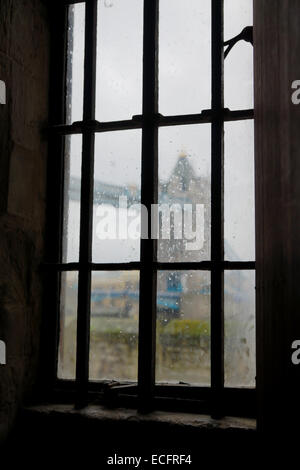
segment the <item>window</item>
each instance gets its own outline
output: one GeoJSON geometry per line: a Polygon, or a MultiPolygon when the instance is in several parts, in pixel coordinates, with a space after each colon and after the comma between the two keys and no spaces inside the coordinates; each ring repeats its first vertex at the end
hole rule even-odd
{"type": "Polygon", "coordinates": [[[227,413],[249,413],[253,410],[255,382],[255,301],[253,103],[252,50],[251,43],[252,2],[229,0],[151,0],[88,0],[67,5],[64,15],[66,60],[57,61],[56,79],[64,69],[65,85],[61,91],[63,106],[56,110],[56,123],[52,126],[51,153],[58,156],[54,165],[55,201],[52,206],[57,234],[49,256],[52,276],[49,305],[60,310],[52,324],[55,339],[52,366],[57,386],[77,389],[79,400],[85,400],[89,392],[98,391],[110,400],[137,400],[139,407],[145,409],[170,403],[174,406],[208,411],[217,416],[227,413]],[[224,67],[224,37],[228,41],[224,67]]]}

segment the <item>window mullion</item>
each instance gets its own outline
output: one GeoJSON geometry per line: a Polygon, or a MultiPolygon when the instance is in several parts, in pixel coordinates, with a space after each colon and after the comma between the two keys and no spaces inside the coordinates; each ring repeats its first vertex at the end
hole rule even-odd
{"type": "MultiPolygon", "coordinates": [[[[141,193],[141,203],[148,209],[148,222],[147,226],[149,235],[148,239],[141,239],[140,303],[139,332],[138,384],[140,407],[142,409],[151,407],[153,398],[155,379],[156,313],[156,273],[154,269],[154,263],[156,256],[156,243],[151,238],[151,206],[157,202],[158,156],[158,129],[155,119],[158,109],[158,58],[157,54],[158,48],[158,0],[144,1],[144,7],[143,84],[143,123],[142,146],[142,170],[141,193]]],[[[141,233],[145,233],[143,227],[141,233]]]]}
{"type": "Polygon", "coordinates": [[[212,208],[211,221],[211,254],[213,266],[211,277],[211,376],[212,398],[212,413],[216,416],[222,414],[222,399],[224,383],[224,318],[223,295],[223,276],[222,263],[224,255],[223,203],[223,174],[224,144],[223,140],[224,128],[223,105],[223,66],[224,62],[223,49],[223,0],[212,0],[212,110],[213,114],[212,127],[211,157],[212,179],[212,199],[211,204],[212,208]]]}
{"type": "MultiPolygon", "coordinates": [[[[78,395],[77,406],[84,405],[88,389],[89,365],[90,310],[91,282],[91,273],[87,263],[91,262],[92,252],[92,229],[93,207],[94,153],[94,147],[95,135],[93,131],[86,130],[83,132],[82,159],[81,206],[80,219],[80,238],[78,300],[77,335],[76,376],[78,395]]],[[[84,120],[93,120],[95,117],[95,96],[96,62],[97,12],[98,0],[92,0],[86,3],[85,53],[84,78],[84,120]]]]}

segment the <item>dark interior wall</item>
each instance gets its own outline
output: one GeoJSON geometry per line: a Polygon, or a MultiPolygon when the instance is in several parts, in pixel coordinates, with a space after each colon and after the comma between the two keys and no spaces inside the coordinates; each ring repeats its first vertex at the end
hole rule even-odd
{"type": "Polygon", "coordinates": [[[0,339],[5,341],[7,349],[7,364],[0,366],[0,441],[6,437],[13,423],[19,404],[31,388],[35,378],[39,346],[40,319],[42,311],[42,289],[39,266],[43,258],[43,246],[45,213],[47,142],[42,138],[41,129],[47,122],[48,102],[49,48],[49,38],[47,10],[40,0],[0,0],[0,79],[5,81],[7,89],[7,105],[0,105],[0,339]]]}
{"type": "Polygon", "coordinates": [[[258,352],[257,382],[260,409],[258,425],[262,429],[279,434],[290,432],[299,435],[300,404],[300,366],[292,365],[292,341],[300,339],[300,155],[300,106],[292,103],[292,82],[300,79],[300,0],[255,0],[255,82],[256,174],[257,260],[257,340],[258,352]]]}

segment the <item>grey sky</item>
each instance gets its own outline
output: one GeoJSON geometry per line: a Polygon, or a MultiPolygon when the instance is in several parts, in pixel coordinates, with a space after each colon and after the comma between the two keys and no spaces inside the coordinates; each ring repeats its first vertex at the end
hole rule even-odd
{"type": "MultiPolygon", "coordinates": [[[[164,114],[177,114],[198,113],[210,107],[210,0],[160,0],[160,73],[160,111],[164,114]]],[[[103,121],[129,119],[135,114],[141,114],[142,78],[142,0],[99,0],[97,96],[96,118],[103,121]]],[[[253,127],[251,123],[243,122],[225,126],[225,236],[241,259],[254,257],[253,170],[253,127]]],[[[141,132],[137,130],[96,135],[96,146],[95,177],[102,181],[115,184],[137,184],[140,170],[141,132]]],[[[185,151],[197,175],[210,173],[210,125],[168,127],[160,130],[159,150],[159,175],[162,180],[168,179],[180,152],[185,151]]],[[[252,81],[252,46],[241,41],[231,52],[225,62],[225,106],[235,109],[251,108],[253,104],[252,81]]],[[[82,4],[76,4],[75,9],[75,30],[73,64],[72,121],[82,119],[83,47],[83,27],[84,9],[82,4]]],[[[225,0],[224,37],[228,39],[237,34],[246,26],[252,24],[252,0],[225,0]]],[[[80,176],[80,137],[75,135],[72,139],[71,174],[80,176]]]]}

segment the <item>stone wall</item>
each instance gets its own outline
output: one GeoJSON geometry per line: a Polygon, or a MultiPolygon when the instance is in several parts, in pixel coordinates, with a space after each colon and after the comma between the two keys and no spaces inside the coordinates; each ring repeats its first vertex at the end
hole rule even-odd
{"type": "Polygon", "coordinates": [[[7,365],[0,365],[0,443],[6,437],[13,424],[19,405],[34,383],[36,372],[39,346],[42,293],[41,277],[39,273],[39,267],[43,257],[43,239],[45,215],[47,143],[41,136],[41,129],[47,123],[48,115],[49,36],[47,10],[44,4],[39,0],[0,0],[0,79],[6,83],[7,93],[7,101],[5,105],[0,105],[0,294],[0,339],[5,341],[7,350],[7,365]]]}

